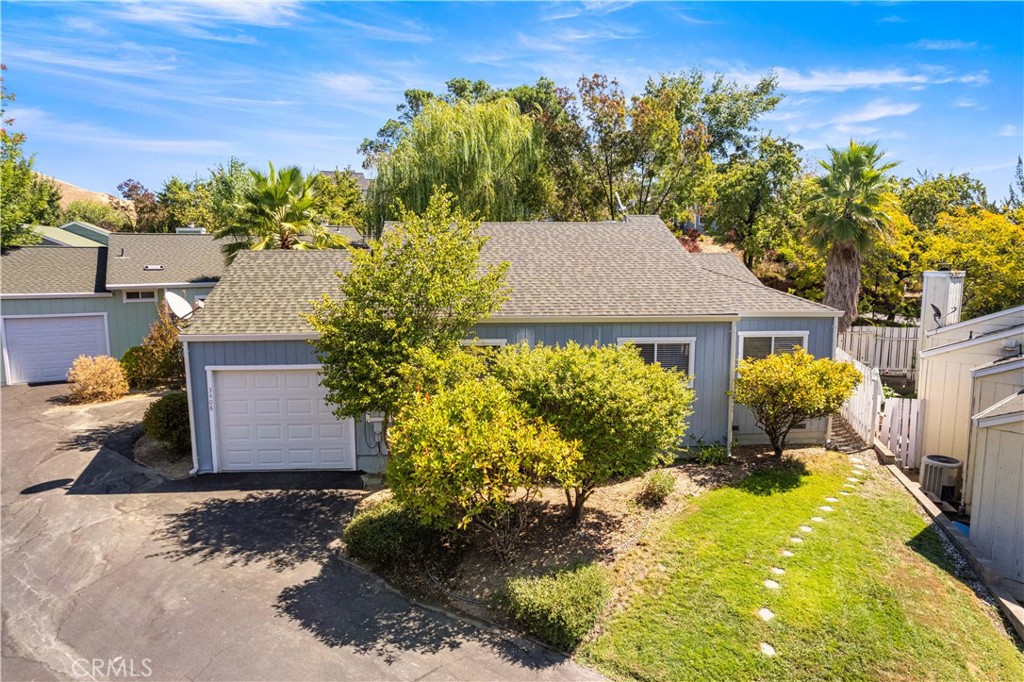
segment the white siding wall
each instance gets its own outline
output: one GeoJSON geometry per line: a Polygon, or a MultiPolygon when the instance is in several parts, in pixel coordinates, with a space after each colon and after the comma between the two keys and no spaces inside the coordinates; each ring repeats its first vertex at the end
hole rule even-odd
{"type": "MultiPolygon", "coordinates": [[[[1015,368],[1002,372],[974,378],[973,385],[972,406],[970,410],[971,415],[978,414],[1024,388],[1024,373],[1019,369],[1015,368]]],[[[978,466],[976,460],[976,449],[972,446],[964,472],[963,496],[969,513],[972,511],[974,480],[978,466]]],[[[972,431],[979,430],[972,425],[972,431]]]]}

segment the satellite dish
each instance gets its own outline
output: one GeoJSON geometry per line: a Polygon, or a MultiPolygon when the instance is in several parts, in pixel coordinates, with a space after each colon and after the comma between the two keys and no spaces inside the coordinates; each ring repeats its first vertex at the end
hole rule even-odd
{"type": "Polygon", "coordinates": [[[168,290],[165,294],[165,301],[174,316],[183,320],[189,318],[193,313],[193,308],[184,298],[168,290]]]}

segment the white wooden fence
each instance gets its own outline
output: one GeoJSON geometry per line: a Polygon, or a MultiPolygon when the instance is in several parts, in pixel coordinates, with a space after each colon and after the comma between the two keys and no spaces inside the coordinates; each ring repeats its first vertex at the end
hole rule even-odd
{"type": "Polygon", "coordinates": [[[886,447],[896,458],[901,468],[905,469],[918,468],[920,443],[919,433],[920,415],[920,399],[909,399],[886,398],[883,406],[881,420],[877,435],[878,442],[886,447]]]}
{"type": "Polygon", "coordinates": [[[839,346],[854,358],[867,366],[877,368],[883,376],[905,376],[911,380],[915,379],[919,328],[914,327],[853,327],[839,336],[839,346]]]}
{"type": "Polygon", "coordinates": [[[841,361],[851,363],[861,373],[862,379],[852,396],[842,406],[840,413],[866,444],[873,444],[879,421],[879,415],[883,397],[882,386],[878,371],[871,368],[859,361],[841,348],[837,348],[835,359],[841,361]]]}

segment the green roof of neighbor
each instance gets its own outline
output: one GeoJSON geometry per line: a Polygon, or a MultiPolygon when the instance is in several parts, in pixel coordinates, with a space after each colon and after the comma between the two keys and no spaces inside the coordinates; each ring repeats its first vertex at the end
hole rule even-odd
{"type": "Polygon", "coordinates": [[[95,247],[104,245],[97,240],[88,238],[67,230],[62,227],[48,226],[44,226],[40,225],[35,227],[35,231],[47,239],[57,242],[61,245],[75,247],[95,247]]]}

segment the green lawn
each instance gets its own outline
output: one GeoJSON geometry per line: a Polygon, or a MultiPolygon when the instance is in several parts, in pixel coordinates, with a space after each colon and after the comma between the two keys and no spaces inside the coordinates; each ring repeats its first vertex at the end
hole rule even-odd
{"type": "Polygon", "coordinates": [[[645,555],[632,558],[652,566],[628,606],[609,619],[598,638],[580,649],[580,659],[614,678],[650,680],[855,679],[1024,680],[1024,658],[999,622],[997,613],[952,574],[938,537],[916,513],[913,500],[882,470],[875,468],[853,495],[838,495],[852,470],[845,456],[822,452],[816,457],[781,463],[734,486],[715,490],[695,500],[693,506],[655,533],[645,555]],[[765,606],[777,615],[764,623],[756,613],[765,606]],[[761,641],[775,646],[774,658],[760,653],[761,641]],[[773,591],[762,584],[765,579],[776,579],[782,587],[773,591]],[[786,569],[780,577],[769,572],[772,566],[786,569]],[[789,541],[796,534],[804,537],[802,545],[789,541]],[[800,525],[813,526],[813,532],[799,532],[800,525]],[[795,557],[780,556],[783,549],[793,550],[795,557]],[[831,505],[834,512],[819,511],[820,505],[831,505]],[[811,522],[812,515],[826,518],[824,522],[811,522]]]}

